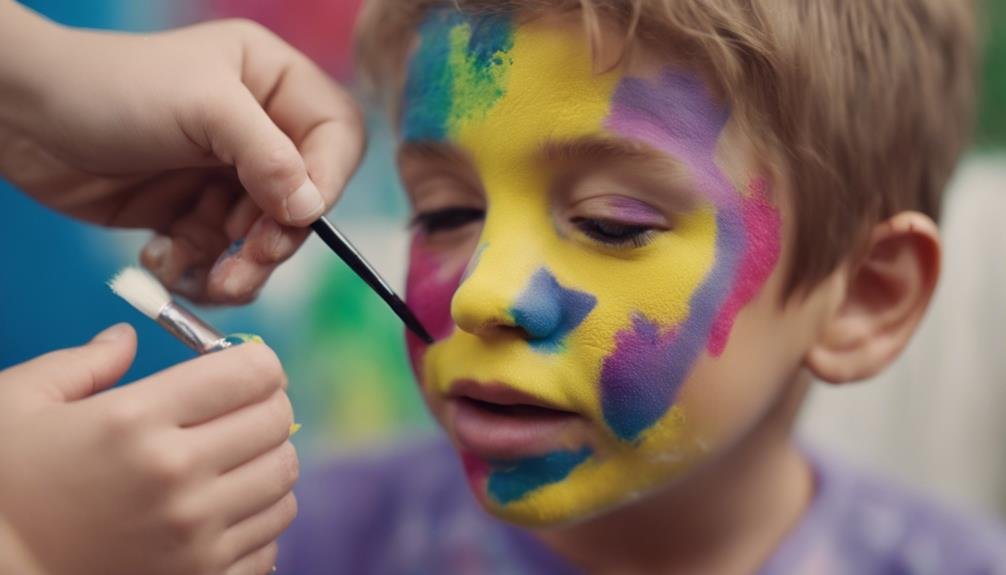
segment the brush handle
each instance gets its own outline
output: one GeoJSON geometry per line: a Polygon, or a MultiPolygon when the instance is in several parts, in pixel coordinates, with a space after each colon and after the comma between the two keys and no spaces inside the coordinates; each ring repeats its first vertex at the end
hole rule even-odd
{"type": "Polygon", "coordinates": [[[411,330],[426,343],[432,343],[433,339],[407,306],[388,284],[366,260],[344,235],[340,232],[323,216],[310,225],[313,230],[353,271],[357,276],[364,280],[377,295],[381,297],[405,324],[411,330]]]}
{"type": "Polygon", "coordinates": [[[395,292],[342,233],[337,229],[324,216],[311,224],[311,228],[326,244],[334,252],[362,279],[390,305],[389,297],[396,297],[395,292]]]}
{"type": "Polygon", "coordinates": [[[160,311],[156,321],[186,345],[198,353],[203,354],[213,350],[218,343],[224,336],[214,328],[204,322],[191,312],[179,304],[172,301],[165,305],[160,311]]]}

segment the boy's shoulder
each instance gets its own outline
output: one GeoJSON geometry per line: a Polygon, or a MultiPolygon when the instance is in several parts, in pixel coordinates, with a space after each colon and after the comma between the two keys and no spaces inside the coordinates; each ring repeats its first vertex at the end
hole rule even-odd
{"type": "Polygon", "coordinates": [[[306,469],[295,491],[301,504],[297,519],[280,541],[279,572],[307,575],[326,573],[565,573],[567,568],[525,532],[492,518],[480,506],[469,490],[457,454],[442,435],[433,434],[394,445],[333,459],[306,469]]]}
{"type": "Polygon", "coordinates": [[[1006,531],[993,521],[967,515],[885,479],[861,472],[833,457],[805,450],[814,472],[816,483],[815,497],[801,521],[761,572],[766,575],[789,573],[896,573],[910,575],[936,573],[975,574],[1006,574],[1006,531]]]}

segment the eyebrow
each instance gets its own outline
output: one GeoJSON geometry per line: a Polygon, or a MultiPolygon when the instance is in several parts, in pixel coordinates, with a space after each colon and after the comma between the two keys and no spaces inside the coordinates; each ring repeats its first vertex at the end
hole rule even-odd
{"type": "Polygon", "coordinates": [[[670,155],[641,142],[613,136],[587,136],[575,138],[547,141],[540,146],[538,156],[543,162],[566,163],[589,166],[589,170],[598,171],[606,168],[623,166],[632,168],[631,173],[621,175],[641,184],[647,189],[660,191],[663,199],[667,199],[665,194],[670,191],[683,209],[691,209],[696,199],[689,184],[689,170],[683,162],[670,155]]]}
{"type": "Polygon", "coordinates": [[[539,146],[538,155],[542,159],[552,161],[586,160],[609,161],[628,161],[652,164],[664,164],[669,169],[680,169],[680,164],[669,156],[643,143],[618,137],[583,136],[575,138],[546,141],[539,146]]]}
{"type": "MultiPolygon", "coordinates": [[[[546,140],[540,144],[534,154],[537,161],[558,164],[588,165],[592,171],[612,167],[629,166],[633,168],[631,178],[648,188],[663,191],[672,190],[685,207],[690,207],[695,200],[687,184],[689,171],[683,162],[644,143],[615,136],[603,136],[589,135],[580,137],[546,140]]],[[[406,162],[426,163],[452,166],[471,166],[471,160],[467,154],[449,142],[430,140],[408,140],[400,144],[397,155],[400,168],[406,162]]]]}
{"type": "MultiPolygon", "coordinates": [[[[560,161],[636,162],[648,164],[652,167],[663,168],[671,175],[680,176],[683,169],[681,163],[661,152],[645,144],[617,137],[585,136],[571,139],[549,140],[542,143],[536,153],[536,157],[545,161],[560,161]]],[[[449,163],[467,161],[467,156],[451,144],[432,140],[410,140],[402,143],[397,153],[399,159],[429,160],[449,163]]]]}
{"type": "Polygon", "coordinates": [[[398,161],[411,160],[435,161],[445,163],[467,162],[467,156],[455,147],[447,143],[431,140],[408,140],[401,144],[397,152],[398,161]]]}

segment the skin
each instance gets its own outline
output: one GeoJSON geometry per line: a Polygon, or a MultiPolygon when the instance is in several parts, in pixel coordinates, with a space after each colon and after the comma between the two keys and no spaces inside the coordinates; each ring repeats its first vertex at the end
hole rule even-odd
{"type": "MultiPolygon", "coordinates": [[[[104,225],[153,229],[156,235],[140,257],[168,288],[201,302],[236,303],[251,300],[277,264],[288,258],[307,237],[306,225],[334,204],[364,148],[358,109],[346,94],[303,56],[257,25],[239,21],[217,22],[151,35],[129,35],[67,29],[45,20],[9,0],[0,0],[0,175],[39,202],[68,215],[104,225]]],[[[59,350],[0,372],[0,550],[3,572],[62,574],[204,573],[253,574],[269,572],[276,561],[276,540],[297,513],[292,488],[298,474],[297,456],[288,438],[292,418],[282,366],[267,345],[252,342],[183,363],[128,386],[111,389],[132,363],[136,344],[133,330],[120,324],[78,348],[59,350]]]]}
{"type": "MultiPolygon", "coordinates": [[[[537,487],[525,492],[507,491],[508,478],[493,469],[498,458],[465,451],[473,487],[486,505],[503,517],[532,525],[576,520],[621,503],[675,477],[733,441],[765,411],[770,397],[745,397],[731,389],[747,387],[730,374],[746,373],[747,384],[777,380],[781,374],[760,365],[739,364],[730,353],[705,363],[699,358],[712,356],[714,325],[729,307],[724,296],[700,311],[710,287],[725,284],[724,295],[747,280],[756,292],[764,280],[739,265],[745,254],[757,259],[769,273],[778,259],[780,221],[765,181],[747,157],[719,158],[716,147],[736,147],[738,136],[726,134],[726,111],[698,75],[646,61],[595,75],[578,25],[535,21],[516,28],[502,57],[509,65],[489,69],[501,75],[498,98],[484,104],[485,89],[451,87],[423,80],[419,91],[454,90],[453,122],[443,137],[434,140],[420,122],[430,99],[410,100],[406,92],[402,173],[419,214],[457,205],[485,208],[485,219],[447,231],[420,230],[415,242],[408,300],[423,317],[426,297],[451,297],[450,316],[460,329],[439,331],[440,341],[414,359],[435,414],[452,430],[452,407],[443,402],[458,380],[496,381],[582,417],[533,454],[553,459],[563,471],[535,465],[537,487]],[[582,220],[643,228],[638,244],[612,245],[590,235],[582,220]],[[452,274],[429,260],[467,262],[475,244],[485,246],[460,283],[442,280],[452,274]],[[419,146],[455,154],[456,162],[437,171],[419,146]],[[550,325],[543,310],[552,305],[568,316],[567,325],[550,325]],[[664,114],[690,125],[681,132],[649,120],[664,114]],[[755,206],[765,216],[744,226],[743,206],[755,206]],[[507,328],[523,328],[508,337],[495,337],[507,328]],[[682,368],[689,373],[686,381],[673,381],[682,368]],[[455,182],[430,181],[430,173],[455,182]],[[677,104],[691,111],[675,117],[677,104]],[[726,405],[721,396],[741,396],[726,405]]],[[[421,43],[449,37],[478,24],[428,21],[421,43]]],[[[421,46],[412,60],[415,77],[423,78],[424,54],[421,46]]],[[[786,350],[775,347],[762,350],[766,357],[781,356],[786,350]]],[[[528,458],[503,458],[511,467],[528,458]]],[[[491,49],[472,43],[467,53],[491,49]]],[[[722,321],[728,331],[734,317],[722,321]]]]}
{"type": "Polygon", "coordinates": [[[418,217],[410,261],[408,300],[438,341],[429,347],[410,337],[410,354],[427,403],[459,449],[475,496],[497,517],[535,527],[546,544],[590,572],[750,572],[760,564],[799,517],[812,494],[811,474],[788,435],[810,376],[838,383],[865,377],[889,363],[903,347],[925,309],[938,275],[939,247],[935,225],[921,213],[903,212],[879,224],[858,255],[843,262],[828,279],[795,297],[783,298],[783,280],[792,241],[786,179],[732,121],[713,122],[723,105],[699,71],[637,46],[628,60],[618,63],[619,31],[604,26],[598,65],[593,67],[577,15],[547,15],[519,25],[510,40],[499,40],[490,24],[434,16],[419,30],[402,99],[401,175],[418,217]],[[472,452],[459,435],[453,394],[462,379],[502,383],[552,407],[577,414],[576,420],[521,457],[472,452]],[[702,130],[684,132],[695,137],[661,138],[657,128],[632,131],[610,121],[625,82],[666,88],[674,97],[647,118],[674,118],[696,109],[700,126],[716,125],[712,146],[702,130]],[[621,428],[604,403],[606,368],[631,334],[654,333],[647,342],[686,336],[700,339],[699,354],[662,356],[659,346],[638,344],[623,370],[628,391],[616,400],[658,413],[621,428]],[[644,246],[602,247],[575,224],[588,218],[642,226],[656,232],[644,246]],[[688,334],[704,284],[724,276],[730,296],[719,300],[718,320],[688,334]],[[721,214],[753,200],[764,216],[734,230],[721,214]],[[721,260],[745,261],[741,244],[764,248],[730,276],[714,273],[721,260]],[[494,489],[494,478],[519,472],[534,485],[530,490],[494,489]],[[422,45],[446,45],[455,67],[445,75],[422,45]],[[575,140],[592,144],[549,154],[556,143],[575,140]],[[747,241],[726,245],[716,241],[732,230],[747,241]],[[672,394],[665,387],[684,367],[686,375],[672,394]],[[447,114],[430,104],[450,92],[447,114]],[[643,153],[615,152],[613,139],[643,153]],[[444,224],[444,209],[454,209],[453,224],[444,224]],[[496,62],[477,73],[479,60],[496,62]],[[549,317],[549,304],[563,312],[549,317]]]}
{"type": "Polygon", "coordinates": [[[107,226],[149,229],[156,233],[141,254],[141,262],[169,288],[199,302],[235,304],[251,301],[276,266],[291,256],[307,237],[306,225],[332,207],[362,156],[364,132],[356,103],[309,60],[263,27],[243,20],[212,22],[156,34],[138,35],[68,29],[45,20],[9,0],[0,0],[0,49],[0,173],[22,191],[47,206],[77,218],[107,226]]]}

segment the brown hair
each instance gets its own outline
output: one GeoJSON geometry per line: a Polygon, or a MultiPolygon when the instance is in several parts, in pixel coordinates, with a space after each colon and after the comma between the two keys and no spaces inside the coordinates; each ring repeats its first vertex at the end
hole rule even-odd
{"type": "Polygon", "coordinates": [[[667,47],[704,67],[722,91],[746,131],[784,163],[782,174],[793,191],[795,249],[786,284],[786,294],[815,285],[858,248],[870,226],[903,210],[918,210],[938,220],[943,190],[969,137],[974,104],[975,38],[971,0],[607,0],[369,0],[357,27],[357,49],[363,72],[380,87],[401,81],[407,46],[420,19],[431,8],[451,5],[467,12],[501,12],[533,14],[551,10],[581,10],[587,32],[596,45],[601,17],[618,22],[629,40],[654,48],[667,47]]]}

